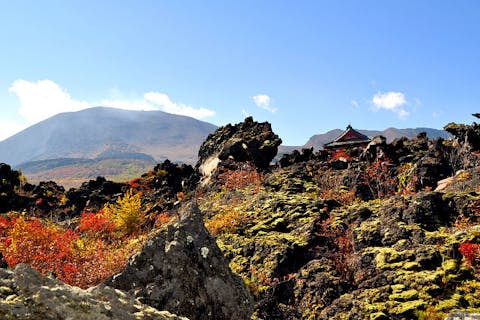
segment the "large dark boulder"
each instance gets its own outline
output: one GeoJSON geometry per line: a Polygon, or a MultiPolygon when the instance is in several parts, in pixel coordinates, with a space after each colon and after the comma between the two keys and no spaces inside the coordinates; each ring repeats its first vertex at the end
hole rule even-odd
{"type": "Polygon", "coordinates": [[[455,123],[450,123],[445,126],[444,130],[452,134],[456,138],[459,143],[467,146],[474,150],[480,150],[480,125],[474,122],[472,125],[459,124],[455,123]]]}
{"type": "Polygon", "coordinates": [[[455,217],[452,217],[452,210],[449,206],[443,199],[442,194],[437,192],[421,192],[415,197],[415,201],[412,201],[410,205],[403,211],[403,220],[410,224],[416,224],[427,230],[431,231],[448,224],[455,217]]]}
{"type": "Polygon", "coordinates": [[[178,222],[149,240],[140,253],[133,257],[122,272],[107,280],[106,284],[122,290],[128,291],[144,303],[161,310],[165,310],[185,316],[193,320],[203,320],[210,319],[223,320],[248,319],[253,311],[252,298],[240,278],[232,273],[228,266],[228,262],[219,249],[214,238],[205,229],[201,213],[195,204],[189,204],[184,209],[178,222]]]}
{"type": "MultiPolygon", "coordinates": [[[[184,164],[177,164],[173,163],[167,159],[163,162],[156,165],[153,170],[154,175],[150,180],[149,187],[154,190],[156,194],[160,195],[165,198],[175,198],[178,192],[188,192],[194,190],[199,180],[198,174],[192,166],[184,164]]],[[[144,174],[141,178],[148,178],[148,174],[144,174]]]]}
{"type": "Polygon", "coordinates": [[[234,125],[229,124],[219,128],[214,133],[209,135],[199,150],[199,160],[196,167],[202,166],[208,159],[217,158],[221,161],[229,159],[238,162],[250,162],[258,168],[267,168],[272,160],[277,155],[278,147],[282,141],[272,130],[270,123],[266,122],[261,123],[254,121],[252,117],[247,117],[244,122],[234,125]]]}
{"type": "Polygon", "coordinates": [[[387,145],[386,138],[382,136],[377,136],[372,139],[372,140],[367,146],[363,152],[360,159],[364,159],[369,161],[373,161],[377,159],[383,159],[387,156],[386,152],[387,148],[387,145]]]}

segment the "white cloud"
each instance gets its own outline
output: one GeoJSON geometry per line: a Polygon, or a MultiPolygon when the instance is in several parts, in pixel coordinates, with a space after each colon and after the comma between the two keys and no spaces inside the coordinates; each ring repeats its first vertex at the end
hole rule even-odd
{"type": "Polygon", "coordinates": [[[375,106],[381,109],[393,110],[405,104],[406,104],[406,102],[404,94],[400,92],[390,92],[384,93],[378,92],[373,98],[373,102],[375,106]]]}
{"type": "Polygon", "coordinates": [[[94,102],[90,102],[77,100],[71,97],[67,90],[51,80],[41,80],[32,82],[20,79],[13,82],[8,91],[16,95],[19,101],[18,113],[22,119],[9,121],[4,120],[0,121],[0,141],[20,131],[28,126],[46,119],[59,113],[79,111],[85,109],[96,106],[101,106],[131,110],[161,110],[171,113],[188,116],[199,119],[205,118],[215,115],[215,111],[204,108],[194,108],[191,106],[178,103],[172,101],[167,94],[155,92],[149,92],[139,99],[128,99],[122,98],[121,93],[116,90],[113,99],[105,99],[94,102]]]}
{"type": "Polygon", "coordinates": [[[279,110],[276,108],[274,108],[270,106],[270,104],[271,100],[269,96],[265,94],[259,94],[254,96],[253,95],[253,100],[256,106],[268,111],[272,113],[275,113],[279,110]]]}
{"type": "Polygon", "coordinates": [[[9,91],[17,95],[20,103],[19,114],[30,123],[38,122],[61,112],[77,111],[91,107],[89,103],[72,99],[69,93],[54,82],[50,80],[42,80],[35,82],[31,82],[24,80],[17,80],[10,86],[9,91]]]}
{"type": "Polygon", "coordinates": [[[374,106],[374,110],[382,109],[391,111],[397,114],[400,119],[406,119],[410,114],[404,107],[407,103],[404,94],[400,92],[395,92],[391,91],[385,93],[379,92],[373,97],[372,101],[374,106]]]}
{"type": "Polygon", "coordinates": [[[244,117],[248,117],[252,115],[245,109],[242,109],[242,113],[244,117]]]}
{"type": "Polygon", "coordinates": [[[155,105],[159,106],[166,112],[181,115],[187,116],[199,119],[201,119],[215,115],[215,111],[204,108],[200,108],[196,109],[191,106],[171,101],[171,100],[167,94],[155,92],[149,92],[144,95],[145,100],[155,105]]]}

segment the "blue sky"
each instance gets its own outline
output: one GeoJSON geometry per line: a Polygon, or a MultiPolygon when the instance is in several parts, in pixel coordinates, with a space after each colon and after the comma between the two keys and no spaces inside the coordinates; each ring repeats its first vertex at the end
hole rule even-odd
{"type": "Polygon", "coordinates": [[[423,127],[441,128],[449,122],[472,123],[471,113],[480,111],[480,1],[259,1],[47,1],[0,1],[0,139],[59,112],[78,110],[96,105],[149,110],[155,109],[192,116],[219,125],[239,122],[248,114],[257,120],[270,122],[287,145],[302,145],[311,135],[352,124],[355,128],[372,129],[423,127]]]}

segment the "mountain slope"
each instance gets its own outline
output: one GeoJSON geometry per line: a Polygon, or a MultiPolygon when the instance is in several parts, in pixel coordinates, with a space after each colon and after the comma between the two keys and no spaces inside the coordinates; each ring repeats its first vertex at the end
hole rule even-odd
{"type": "Polygon", "coordinates": [[[118,182],[124,182],[140,176],[144,173],[149,171],[155,166],[156,161],[147,159],[125,158],[120,158],[74,159],[70,158],[64,159],[57,159],[34,161],[21,164],[20,168],[29,183],[38,184],[42,181],[54,181],[67,189],[73,187],[79,187],[83,182],[94,179],[99,176],[105,177],[106,179],[118,182]]]}
{"type": "MultiPolygon", "coordinates": [[[[390,142],[396,138],[405,137],[412,139],[422,132],[426,132],[428,137],[431,138],[441,137],[447,139],[451,137],[450,134],[443,130],[434,129],[430,128],[410,128],[402,129],[392,128],[388,128],[382,131],[374,130],[356,130],[370,137],[373,137],[379,135],[386,137],[388,142],[390,142]]],[[[325,133],[312,136],[303,147],[309,148],[313,146],[316,150],[317,149],[323,148],[323,145],[334,140],[336,138],[344,131],[336,128],[335,130],[331,130],[325,133]]]]}
{"type": "Polygon", "coordinates": [[[100,107],[96,107],[77,112],[63,113],[52,117],[30,127],[0,143],[0,161],[16,166],[25,162],[49,159],[64,158],[107,158],[118,157],[125,154],[143,154],[158,160],[169,158],[173,161],[192,163],[196,161],[198,148],[208,134],[214,131],[216,127],[211,124],[188,117],[170,114],[160,111],[131,111],[100,107]]]}

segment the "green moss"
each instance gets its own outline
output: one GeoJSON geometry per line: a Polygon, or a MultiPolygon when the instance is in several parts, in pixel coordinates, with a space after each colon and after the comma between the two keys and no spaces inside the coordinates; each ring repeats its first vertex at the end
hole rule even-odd
{"type": "Polygon", "coordinates": [[[443,261],[442,266],[441,266],[443,271],[446,273],[456,273],[458,270],[458,266],[459,268],[457,261],[454,259],[447,259],[443,261]]]}
{"type": "Polygon", "coordinates": [[[375,302],[373,303],[365,303],[362,307],[363,310],[365,314],[371,314],[379,312],[383,312],[386,311],[386,307],[384,302],[375,302]]]}
{"type": "Polygon", "coordinates": [[[421,269],[421,267],[419,263],[415,261],[410,261],[405,263],[404,262],[403,269],[406,270],[417,270],[421,269]]]}
{"type": "Polygon", "coordinates": [[[435,284],[441,284],[444,276],[444,272],[439,269],[435,270],[420,270],[416,271],[408,270],[396,270],[396,277],[395,281],[407,285],[412,288],[422,291],[422,288],[425,288],[430,285],[435,284]]]}
{"type": "Polygon", "coordinates": [[[364,222],[360,224],[360,226],[354,229],[356,236],[357,241],[359,241],[371,239],[374,234],[378,233],[379,228],[381,224],[379,220],[370,220],[364,222]]]}
{"type": "Polygon", "coordinates": [[[459,308],[461,307],[461,302],[463,299],[461,295],[457,293],[455,293],[448,299],[443,300],[439,302],[435,308],[436,310],[441,311],[447,311],[459,308]]]}
{"type": "Polygon", "coordinates": [[[404,315],[409,314],[409,315],[413,314],[418,310],[423,308],[426,304],[426,302],[422,300],[414,300],[412,301],[408,301],[399,303],[394,306],[389,310],[392,315],[404,315]]]}
{"type": "Polygon", "coordinates": [[[248,258],[243,256],[238,255],[233,258],[230,263],[229,266],[232,271],[237,274],[240,274],[248,272],[248,268],[250,267],[250,263],[248,258]]]}
{"type": "Polygon", "coordinates": [[[480,292],[480,282],[475,280],[466,280],[468,281],[464,281],[460,287],[457,287],[457,290],[461,296],[463,296],[464,299],[470,308],[480,308],[480,295],[477,293],[480,292]]]}
{"type": "Polygon", "coordinates": [[[401,284],[393,284],[392,286],[391,284],[391,289],[393,293],[398,293],[402,292],[405,288],[405,285],[401,284]]]}
{"type": "Polygon", "coordinates": [[[389,297],[390,300],[403,301],[407,301],[414,300],[418,298],[418,291],[414,289],[408,289],[410,290],[403,291],[396,293],[391,294],[389,297]]]}
{"type": "Polygon", "coordinates": [[[385,270],[405,269],[405,263],[410,260],[414,260],[414,253],[412,250],[398,251],[392,248],[380,247],[382,248],[377,248],[378,252],[375,259],[376,263],[378,269],[385,270]]]}

